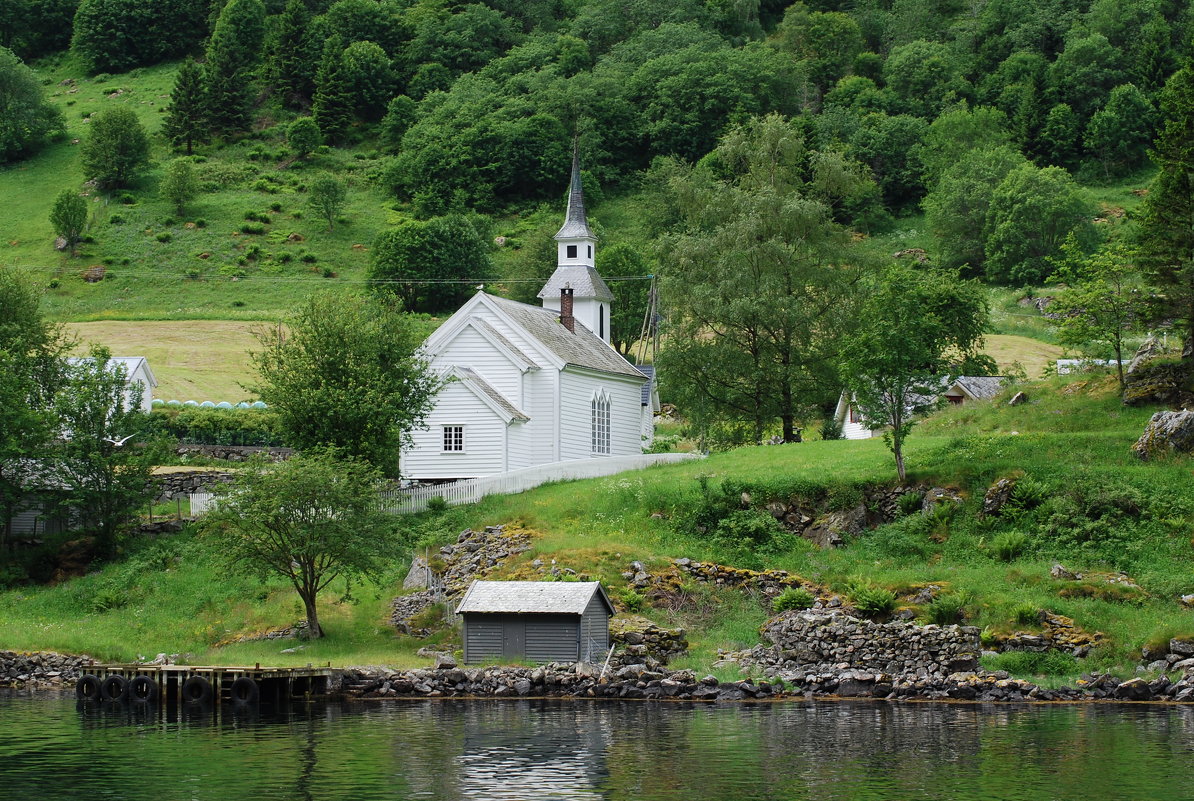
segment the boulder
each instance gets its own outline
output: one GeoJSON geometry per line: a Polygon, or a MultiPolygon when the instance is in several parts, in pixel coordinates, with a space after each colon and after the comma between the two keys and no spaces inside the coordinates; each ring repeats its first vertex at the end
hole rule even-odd
{"type": "Polygon", "coordinates": [[[1138,372],[1146,363],[1161,353],[1163,349],[1161,343],[1155,335],[1150,335],[1145,340],[1135,354],[1129,364],[1126,371],[1126,376],[1131,376],[1138,372]]]}
{"type": "Polygon", "coordinates": [[[426,558],[421,556],[415,556],[403,584],[403,589],[425,589],[429,587],[431,582],[431,572],[426,558]]]}
{"type": "Polygon", "coordinates": [[[1128,380],[1124,393],[1124,404],[1131,406],[1159,403],[1163,404],[1176,405],[1189,396],[1188,386],[1190,377],[1188,365],[1181,363],[1151,363],[1139,368],[1128,380]]]}
{"type": "Polygon", "coordinates": [[[1145,679],[1137,677],[1130,679],[1119,684],[1115,689],[1113,693],[1114,697],[1122,700],[1137,701],[1144,701],[1151,700],[1153,696],[1153,692],[1149,684],[1145,679]]]}
{"type": "Polygon", "coordinates": [[[1187,453],[1194,450],[1194,412],[1183,410],[1158,412],[1153,415],[1140,438],[1132,447],[1133,452],[1143,461],[1162,455],[1174,453],[1187,453]]]}
{"type": "Polygon", "coordinates": [[[842,545],[846,536],[852,536],[862,533],[866,528],[867,511],[865,504],[860,504],[848,510],[831,512],[823,516],[802,532],[802,536],[823,548],[830,548],[842,545]]]}
{"type": "Polygon", "coordinates": [[[1194,642],[1174,638],[1169,641],[1169,652],[1184,657],[1194,657],[1194,642]]]}
{"type": "Polygon", "coordinates": [[[982,516],[999,516],[1002,509],[1010,499],[1016,485],[1016,478],[1001,478],[991,485],[985,493],[981,512],[982,516]]]}

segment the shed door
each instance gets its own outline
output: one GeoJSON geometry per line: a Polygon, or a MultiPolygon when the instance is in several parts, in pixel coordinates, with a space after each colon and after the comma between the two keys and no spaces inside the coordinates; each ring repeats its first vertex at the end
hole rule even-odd
{"type": "Polygon", "coordinates": [[[503,627],[504,631],[503,658],[520,661],[525,655],[525,649],[526,629],[524,620],[516,617],[511,617],[506,620],[503,627]]]}

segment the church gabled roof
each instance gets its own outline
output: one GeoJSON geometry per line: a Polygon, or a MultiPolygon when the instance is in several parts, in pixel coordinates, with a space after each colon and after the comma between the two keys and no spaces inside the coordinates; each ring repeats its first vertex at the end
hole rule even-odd
{"type": "Polygon", "coordinates": [[[566,285],[572,288],[576,299],[591,298],[606,302],[612,302],[614,298],[612,291],[594,267],[581,265],[560,265],[537,295],[541,299],[550,297],[558,298],[561,290],[566,285]]]}
{"type": "Polygon", "coordinates": [[[648,379],[606,343],[579,321],[575,321],[575,331],[569,331],[560,321],[556,311],[486,294],[486,300],[566,364],[636,378],[643,381],[648,379]]]}
{"type": "Polygon", "coordinates": [[[580,173],[579,153],[574,143],[572,170],[569,199],[566,216],[564,223],[555,236],[555,240],[574,239],[596,239],[587,223],[583,198],[583,191],[580,173]]]}
{"type": "Polygon", "coordinates": [[[445,377],[455,379],[484,400],[508,421],[527,422],[530,418],[513,404],[476,372],[470,368],[454,365],[446,371],[445,377]]]}

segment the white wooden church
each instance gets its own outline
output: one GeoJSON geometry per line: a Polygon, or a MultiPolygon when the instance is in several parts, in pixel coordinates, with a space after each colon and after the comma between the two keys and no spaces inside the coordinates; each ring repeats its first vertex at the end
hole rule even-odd
{"type": "Polygon", "coordinates": [[[639,371],[610,345],[610,307],[614,295],[595,268],[596,238],[586,222],[578,159],[574,155],[569,202],[564,224],[556,235],[559,266],[538,295],[543,306],[532,306],[479,291],[424,341],[423,350],[432,367],[447,379],[421,429],[413,433],[413,445],[402,454],[401,470],[404,478],[416,480],[467,479],[562,461],[640,454],[653,437],[653,415],[658,410],[652,370],[639,371]]]}

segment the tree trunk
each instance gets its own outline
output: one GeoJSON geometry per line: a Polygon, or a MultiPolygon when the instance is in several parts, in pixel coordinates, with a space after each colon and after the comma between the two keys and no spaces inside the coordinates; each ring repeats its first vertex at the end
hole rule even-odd
{"type": "Polygon", "coordinates": [[[896,464],[898,477],[901,484],[906,483],[906,473],[904,460],[902,452],[902,445],[893,440],[893,452],[896,464]]]}
{"type": "Polygon", "coordinates": [[[319,623],[314,594],[302,593],[302,599],[304,604],[307,621],[307,637],[310,639],[317,639],[323,637],[323,633],[319,623]]]}
{"type": "Polygon", "coordinates": [[[790,414],[784,414],[782,417],[783,433],[783,442],[788,443],[799,442],[800,438],[798,432],[794,424],[794,417],[790,414]]]}

